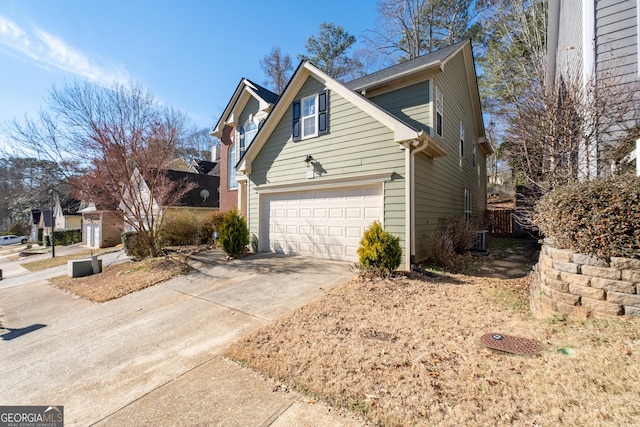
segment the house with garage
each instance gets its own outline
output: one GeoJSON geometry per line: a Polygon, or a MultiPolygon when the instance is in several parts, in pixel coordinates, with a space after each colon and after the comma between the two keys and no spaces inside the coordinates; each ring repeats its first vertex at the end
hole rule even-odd
{"type": "Polygon", "coordinates": [[[82,232],[83,244],[90,247],[97,248],[113,247],[121,243],[121,236],[124,227],[123,212],[118,210],[114,207],[98,206],[92,202],[88,203],[82,202],[78,212],[82,214],[82,232]]]}
{"type": "Polygon", "coordinates": [[[222,212],[239,209],[242,214],[246,216],[246,198],[239,200],[238,187],[235,167],[253,141],[259,128],[264,122],[278,98],[278,95],[259,85],[245,78],[242,78],[211,134],[219,139],[220,143],[212,152],[216,152],[215,156],[218,161],[218,174],[220,178],[220,208],[222,212]]]}
{"type": "MultiPolygon", "coordinates": [[[[403,268],[410,269],[411,262],[426,257],[433,235],[444,220],[459,217],[484,219],[486,207],[486,157],[493,151],[485,136],[471,45],[468,40],[344,84],[331,77],[307,61],[300,64],[284,91],[273,105],[268,107],[268,114],[247,148],[238,152],[235,170],[239,205],[248,222],[253,249],[357,262],[357,249],[364,231],[375,221],[380,221],[385,229],[400,239],[403,252],[403,268]]],[[[233,111],[239,121],[255,112],[257,100],[233,111]]],[[[239,132],[230,127],[230,140],[241,141],[239,132]]]]}

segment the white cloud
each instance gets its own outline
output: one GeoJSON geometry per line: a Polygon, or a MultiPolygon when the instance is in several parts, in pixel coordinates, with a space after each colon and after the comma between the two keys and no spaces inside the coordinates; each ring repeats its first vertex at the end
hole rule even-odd
{"type": "Polygon", "coordinates": [[[130,80],[123,66],[113,65],[103,66],[92,60],[80,51],[71,46],[61,39],[39,28],[34,28],[30,33],[22,29],[14,22],[0,15],[0,44],[8,48],[13,53],[33,60],[35,64],[48,70],[52,68],[68,72],[98,83],[123,82],[130,80]]]}

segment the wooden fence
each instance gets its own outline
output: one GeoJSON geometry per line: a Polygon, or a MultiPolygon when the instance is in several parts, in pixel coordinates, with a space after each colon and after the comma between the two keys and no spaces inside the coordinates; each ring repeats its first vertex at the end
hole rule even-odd
{"type": "Polygon", "coordinates": [[[487,210],[487,221],[490,225],[490,231],[493,236],[510,237],[514,235],[514,210],[510,209],[503,210],[487,210]]]}

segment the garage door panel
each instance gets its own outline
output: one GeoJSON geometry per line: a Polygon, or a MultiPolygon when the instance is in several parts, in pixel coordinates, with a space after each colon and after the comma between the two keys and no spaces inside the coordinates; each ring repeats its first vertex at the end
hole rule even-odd
{"type": "Polygon", "coordinates": [[[364,211],[364,218],[373,220],[378,219],[379,219],[381,215],[381,211],[380,208],[365,208],[364,211]]]}
{"type": "Polygon", "coordinates": [[[357,249],[363,232],[376,220],[381,220],[383,210],[381,185],[372,187],[354,188],[316,192],[307,192],[287,193],[266,196],[263,200],[261,212],[271,212],[270,218],[265,218],[263,229],[266,235],[261,236],[263,242],[269,243],[269,249],[283,253],[291,253],[352,261],[357,260],[357,249]]]}

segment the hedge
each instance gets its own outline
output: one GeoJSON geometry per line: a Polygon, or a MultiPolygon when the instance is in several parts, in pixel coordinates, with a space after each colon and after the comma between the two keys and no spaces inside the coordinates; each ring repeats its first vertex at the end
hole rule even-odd
{"type": "Polygon", "coordinates": [[[536,207],[535,222],[545,236],[553,238],[557,247],[571,249],[607,260],[614,257],[640,258],[640,177],[626,175],[578,183],[578,182],[554,190],[544,195],[536,207]]]}

